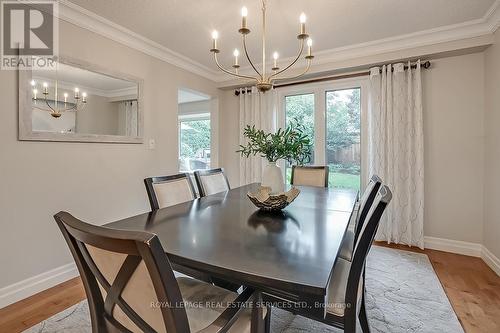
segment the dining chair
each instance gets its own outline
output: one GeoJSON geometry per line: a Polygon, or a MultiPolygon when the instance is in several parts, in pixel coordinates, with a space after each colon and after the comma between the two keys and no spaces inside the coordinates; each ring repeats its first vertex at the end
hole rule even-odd
{"type": "Polygon", "coordinates": [[[292,166],[291,181],[291,185],[297,185],[321,187],[328,187],[329,166],[292,166]]]}
{"type": "Polygon", "coordinates": [[[171,333],[208,332],[268,332],[271,312],[261,306],[253,306],[255,301],[261,300],[261,294],[249,288],[237,294],[191,278],[175,277],[168,258],[157,236],[148,232],[120,230],[97,226],[82,222],[66,212],[59,212],[54,217],[69,247],[78,268],[87,296],[93,332],[166,332],[171,333]]]}
{"type": "Polygon", "coordinates": [[[373,175],[370,180],[360,200],[356,203],[350,219],[349,225],[344,237],[340,251],[340,257],[351,262],[354,245],[368,213],[374,201],[374,199],[382,183],[382,179],[378,175],[373,175]]]}
{"type": "Polygon", "coordinates": [[[150,204],[152,210],[154,210],[178,204],[196,199],[196,192],[189,174],[185,173],[176,174],[176,175],[153,177],[147,178],[144,180],[150,204]]]}
{"type": "Polygon", "coordinates": [[[366,217],[366,221],[361,228],[359,236],[355,244],[352,262],[339,258],[335,264],[329,284],[328,291],[328,298],[326,308],[326,315],[323,322],[329,325],[342,329],[348,333],[354,333],[356,329],[357,317],[359,319],[363,333],[370,332],[366,311],[365,300],[365,269],[366,259],[372,244],[382,216],[387,206],[390,202],[392,198],[392,194],[388,186],[382,185],[377,193],[372,206],[366,217]]]}
{"type": "Polygon", "coordinates": [[[203,170],[199,170],[194,172],[195,177],[198,188],[198,191],[201,197],[221,192],[228,191],[230,188],[230,186],[226,176],[225,176],[223,168],[216,168],[218,169],[203,170]]]}

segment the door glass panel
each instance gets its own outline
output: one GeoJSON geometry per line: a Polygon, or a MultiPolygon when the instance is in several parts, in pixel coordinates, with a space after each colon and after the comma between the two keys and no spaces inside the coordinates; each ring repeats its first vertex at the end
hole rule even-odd
{"type": "Polygon", "coordinates": [[[361,121],[360,114],[360,88],[353,88],[326,92],[326,137],[325,144],[326,160],[329,167],[329,186],[339,188],[360,189],[361,154],[360,139],[360,125],[361,121]]]}
{"type": "MultiPolygon", "coordinates": [[[[299,123],[304,125],[306,133],[310,138],[313,145],[312,151],[314,151],[314,111],[315,107],[314,102],[314,94],[303,94],[299,95],[285,96],[285,120],[287,127],[291,121],[297,120],[299,123]]],[[[287,161],[286,166],[286,179],[287,183],[290,183],[291,175],[291,167],[287,161]]],[[[310,165],[314,163],[314,153],[312,152],[310,165]]]]}

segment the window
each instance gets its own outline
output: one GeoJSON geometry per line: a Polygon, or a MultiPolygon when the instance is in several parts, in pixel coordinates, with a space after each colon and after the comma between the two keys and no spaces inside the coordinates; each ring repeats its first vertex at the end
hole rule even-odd
{"type": "Polygon", "coordinates": [[[202,169],[210,169],[211,141],[211,133],[210,114],[185,115],[179,115],[179,169],[183,172],[187,172],[202,169]]]}
{"type": "MultiPolygon", "coordinates": [[[[352,81],[338,82],[326,85],[306,86],[302,89],[280,90],[281,111],[281,126],[288,125],[292,119],[296,119],[306,126],[307,131],[313,143],[313,156],[311,156],[311,165],[328,165],[330,170],[329,179],[329,186],[336,188],[361,189],[362,125],[362,92],[364,84],[362,80],[352,81]]],[[[287,183],[290,183],[291,167],[285,163],[285,174],[287,183]]]]}

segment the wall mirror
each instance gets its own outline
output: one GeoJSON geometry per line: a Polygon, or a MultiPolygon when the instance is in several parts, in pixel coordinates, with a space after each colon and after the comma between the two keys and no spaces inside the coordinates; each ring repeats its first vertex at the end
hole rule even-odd
{"type": "Polygon", "coordinates": [[[67,58],[60,57],[54,69],[48,69],[19,70],[19,140],[48,141],[99,142],[124,143],[143,143],[142,80],[122,73],[112,72],[94,65],[67,58]]]}

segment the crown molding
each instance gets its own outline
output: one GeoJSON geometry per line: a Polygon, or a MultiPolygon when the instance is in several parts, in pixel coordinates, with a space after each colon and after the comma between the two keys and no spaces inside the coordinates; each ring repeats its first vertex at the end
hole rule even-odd
{"type": "MultiPolygon", "coordinates": [[[[403,51],[443,43],[474,38],[493,34],[500,26],[500,0],[496,0],[482,18],[461,23],[378,40],[321,51],[316,53],[315,66],[323,67],[326,65],[353,59],[379,55],[386,53],[403,51]]],[[[59,0],[59,15],[60,19],[103,36],[178,67],[218,83],[223,87],[225,83],[236,82],[230,76],[219,72],[174,51],[162,45],[119,25],[67,0],[59,0]]],[[[242,73],[251,73],[251,67],[240,68],[242,73]]],[[[279,62],[287,63],[293,58],[287,58],[279,62]]]]}
{"type": "Polygon", "coordinates": [[[207,67],[162,45],[119,25],[67,0],[59,0],[59,18],[62,20],[100,35],[139,51],[175,66],[211,80],[218,72],[207,67]]]}

